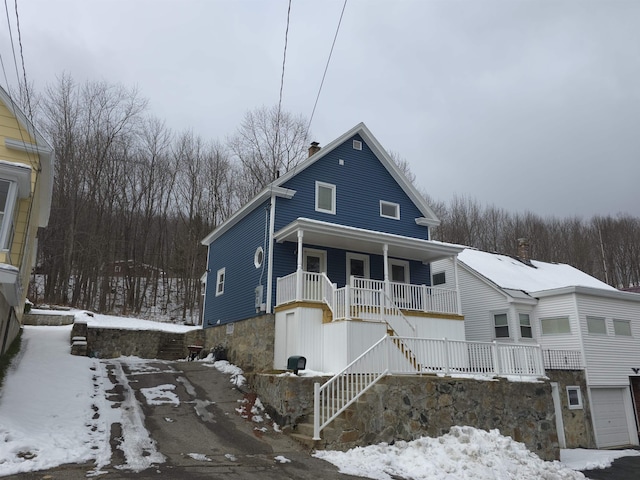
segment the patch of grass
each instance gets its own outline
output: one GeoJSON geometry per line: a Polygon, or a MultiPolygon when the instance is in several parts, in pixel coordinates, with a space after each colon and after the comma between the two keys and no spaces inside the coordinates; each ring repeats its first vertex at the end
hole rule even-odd
{"type": "Polygon", "coordinates": [[[0,355],[0,388],[4,381],[5,374],[13,359],[17,354],[20,350],[21,344],[22,329],[20,329],[19,333],[10,346],[4,354],[0,355]]]}

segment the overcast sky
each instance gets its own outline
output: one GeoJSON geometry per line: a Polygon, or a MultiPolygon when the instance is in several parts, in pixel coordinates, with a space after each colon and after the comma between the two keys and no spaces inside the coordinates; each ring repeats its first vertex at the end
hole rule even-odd
{"type": "MultiPolygon", "coordinates": [[[[628,213],[640,217],[640,0],[562,1],[349,0],[311,128],[313,138],[323,146],[363,120],[386,149],[397,152],[410,163],[419,187],[436,200],[449,201],[455,193],[509,211],[568,217],[628,213]]],[[[278,104],[288,0],[238,1],[178,1],[24,0],[17,3],[27,77],[40,90],[65,71],[77,81],[100,80],[137,87],[149,101],[149,113],[163,119],[176,131],[192,130],[204,138],[222,140],[234,132],[247,110],[278,104]]],[[[282,108],[310,117],[344,2],[340,0],[292,0],[282,108]]],[[[16,77],[5,14],[0,31],[0,51],[10,84],[16,77]]],[[[14,39],[17,43],[13,2],[8,3],[14,39]]]]}

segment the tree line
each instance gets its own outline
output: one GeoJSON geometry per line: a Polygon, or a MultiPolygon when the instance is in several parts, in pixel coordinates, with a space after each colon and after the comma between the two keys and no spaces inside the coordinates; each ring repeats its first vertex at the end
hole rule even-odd
{"type": "Polygon", "coordinates": [[[484,206],[476,200],[463,196],[454,196],[450,203],[432,202],[432,206],[441,220],[441,224],[433,234],[439,240],[473,247],[486,251],[518,255],[518,238],[525,238],[529,241],[531,258],[542,261],[568,264],[585,272],[616,288],[624,288],[640,285],[640,219],[627,214],[595,216],[588,220],[578,217],[569,218],[543,217],[530,212],[512,213],[494,206],[484,206]]]}
{"type": "Polygon", "coordinates": [[[36,122],[51,142],[56,152],[52,205],[49,226],[41,233],[38,248],[38,264],[29,293],[33,301],[68,305],[105,312],[140,314],[151,309],[154,314],[191,321],[197,319],[202,291],[200,279],[206,268],[206,248],[199,243],[209,232],[245,203],[266,184],[305,158],[307,142],[306,124],[303,119],[265,107],[247,113],[237,131],[223,142],[206,140],[190,131],[174,132],[161,120],[147,114],[147,102],[137,90],[102,82],[77,83],[69,75],[63,75],[36,98],[36,122]]]}
{"type": "MultiPolygon", "coordinates": [[[[206,248],[199,242],[271,181],[306,158],[310,138],[305,118],[265,107],[248,111],[234,133],[223,140],[207,140],[189,131],[176,132],[147,112],[147,102],[137,90],[103,82],[76,83],[69,75],[63,75],[40,94],[31,96],[36,123],[54,146],[56,157],[50,225],[41,232],[38,247],[38,262],[30,289],[30,298],[35,302],[61,304],[104,312],[139,315],[149,311],[154,315],[194,321],[199,317],[202,288],[200,279],[206,268],[206,248]]],[[[430,201],[442,222],[433,235],[436,239],[515,255],[518,237],[530,239],[533,259],[568,263],[616,287],[640,284],[640,220],[629,216],[557,219],[508,212],[495,207],[484,207],[476,201],[460,195],[447,203],[430,201]]],[[[394,160],[412,181],[416,181],[407,161],[392,152],[394,160]]]]}

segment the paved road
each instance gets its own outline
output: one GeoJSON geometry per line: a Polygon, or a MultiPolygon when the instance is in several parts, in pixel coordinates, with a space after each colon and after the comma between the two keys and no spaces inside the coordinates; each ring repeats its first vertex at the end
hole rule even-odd
{"type": "MultiPolygon", "coordinates": [[[[114,424],[111,434],[112,452],[112,464],[104,468],[98,478],[111,479],[223,479],[227,480],[242,479],[278,480],[285,479],[315,480],[340,478],[353,479],[360,478],[340,474],[333,465],[313,457],[294,441],[273,429],[272,422],[256,422],[243,418],[236,410],[250,407],[254,398],[236,389],[229,381],[229,375],[219,373],[216,369],[202,362],[182,362],[170,363],[155,361],[132,367],[117,361],[104,361],[110,378],[115,386],[109,393],[109,400],[118,404],[127,411],[141,408],[144,415],[144,426],[166,460],[137,473],[126,469],[127,461],[119,446],[135,437],[131,431],[123,433],[121,424],[114,424]],[[165,402],[153,405],[153,392],[164,398],[165,402]],[[166,403],[175,394],[180,401],[166,403]],[[275,457],[283,457],[289,463],[281,463],[275,457]],[[141,389],[148,389],[146,398],[141,389]]],[[[21,474],[3,478],[38,480],[67,480],[86,479],[94,465],[66,465],[52,470],[21,474]]],[[[151,454],[141,445],[143,455],[151,454]]],[[[144,434],[144,429],[139,427],[140,433],[144,434]]]]}
{"type": "Polygon", "coordinates": [[[606,469],[585,471],[583,473],[591,480],[640,480],[640,456],[633,456],[631,457],[624,457],[617,459],[613,462],[612,466],[606,469]]]}

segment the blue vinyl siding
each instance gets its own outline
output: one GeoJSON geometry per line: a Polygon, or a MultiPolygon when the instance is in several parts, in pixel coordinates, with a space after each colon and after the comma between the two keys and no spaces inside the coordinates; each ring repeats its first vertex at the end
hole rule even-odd
{"type": "Polygon", "coordinates": [[[265,227],[268,228],[268,216],[270,203],[267,201],[247,215],[244,219],[212,243],[209,248],[209,257],[204,318],[204,327],[236,321],[256,316],[255,299],[254,290],[259,284],[263,285],[263,301],[265,301],[268,270],[268,243],[264,245],[265,235],[265,227]],[[217,271],[222,268],[226,268],[224,291],[222,295],[216,296],[217,271]],[[256,268],[254,264],[254,257],[256,250],[259,246],[263,247],[265,255],[263,264],[264,268],[256,268]]]}
{"type": "Polygon", "coordinates": [[[358,134],[356,135],[296,175],[282,186],[297,191],[292,199],[278,199],[276,213],[276,231],[298,218],[302,217],[370,230],[390,233],[415,238],[428,239],[429,233],[427,227],[416,225],[415,219],[424,216],[417,208],[358,134]],[[336,186],[336,215],[315,211],[315,181],[325,182],[336,186]],[[400,220],[380,217],[380,200],[400,204],[400,220]],[[362,140],[363,144],[362,150],[355,150],[352,146],[352,139],[362,140]],[[344,164],[340,165],[340,159],[344,164]]]}

